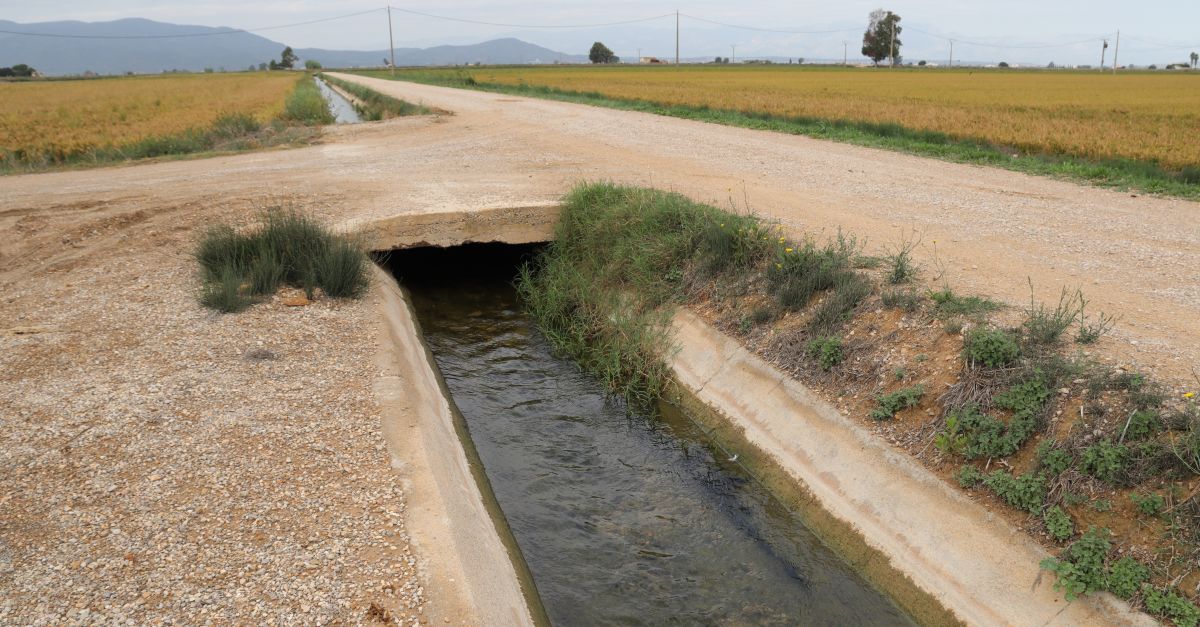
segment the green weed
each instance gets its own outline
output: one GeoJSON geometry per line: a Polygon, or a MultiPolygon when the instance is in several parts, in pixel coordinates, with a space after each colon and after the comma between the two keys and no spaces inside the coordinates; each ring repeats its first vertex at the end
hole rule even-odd
{"type": "Polygon", "coordinates": [[[807,348],[810,356],[817,359],[822,370],[829,371],[835,366],[841,362],[844,357],[843,347],[841,338],[837,336],[828,336],[810,341],[807,348]]]}
{"type": "Polygon", "coordinates": [[[1125,473],[1131,454],[1128,446],[1118,444],[1114,445],[1111,441],[1107,439],[1085,448],[1081,456],[1081,466],[1084,472],[1106,483],[1117,485],[1125,478],[1125,473]]]}
{"type": "Polygon", "coordinates": [[[898,412],[918,405],[924,393],[924,388],[921,384],[901,389],[888,394],[877,397],[878,407],[869,414],[874,420],[887,420],[893,418],[898,412]]]}
{"type": "Polygon", "coordinates": [[[1042,514],[1046,491],[1045,479],[1039,474],[1029,473],[1015,477],[1007,471],[997,470],[985,476],[983,483],[1004,501],[1013,506],[1036,515],[1042,514]]]}
{"type": "Polygon", "coordinates": [[[998,368],[1008,366],[1015,362],[1020,355],[1020,348],[1015,338],[1011,333],[998,329],[981,328],[977,327],[968,332],[964,340],[964,357],[969,363],[982,365],[991,368],[998,368]]]}
{"type": "Polygon", "coordinates": [[[961,296],[954,293],[949,288],[945,289],[931,292],[930,297],[936,305],[935,309],[938,317],[943,319],[958,316],[975,317],[1001,309],[1001,304],[988,299],[974,296],[961,296]]]}
{"type": "Polygon", "coordinates": [[[885,290],[881,293],[881,301],[884,306],[893,309],[898,309],[910,313],[920,310],[921,298],[913,289],[895,288],[891,289],[885,290]]]}
{"type": "Polygon", "coordinates": [[[1070,517],[1061,507],[1054,506],[1047,509],[1043,516],[1043,520],[1049,534],[1058,542],[1062,542],[1070,538],[1074,534],[1074,529],[1072,521],[1070,517]]]}

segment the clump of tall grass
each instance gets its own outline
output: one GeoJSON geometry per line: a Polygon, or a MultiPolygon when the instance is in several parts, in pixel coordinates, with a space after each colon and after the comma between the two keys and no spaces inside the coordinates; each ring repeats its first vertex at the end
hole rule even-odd
{"type": "Polygon", "coordinates": [[[312,79],[306,76],[297,83],[296,87],[285,101],[284,109],[278,118],[284,121],[308,125],[319,125],[330,124],[334,122],[334,117],[330,110],[329,105],[312,79]]]}
{"type": "Polygon", "coordinates": [[[795,246],[758,219],[695,203],[679,194],[601,183],[578,186],[566,196],[553,243],[531,264],[523,268],[516,284],[525,304],[554,346],[600,378],[612,392],[642,404],[656,399],[666,383],[668,369],[663,358],[670,352],[670,305],[683,299],[692,287],[766,278],[778,301],[789,309],[800,309],[818,292],[827,291],[809,326],[823,336],[832,336],[836,327],[872,289],[869,282],[850,268],[859,247],[855,240],[844,235],[821,247],[809,240],[795,246]]]}
{"type": "Polygon", "coordinates": [[[200,268],[203,285],[200,301],[204,306],[224,312],[240,311],[251,304],[254,298],[273,294],[281,284],[303,289],[311,299],[317,288],[331,298],[352,298],[360,296],[368,286],[369,259],[362,246],[352,238],[334,233],[311,217],[293,210],[276,210],[265,211],[257,228],[242,233],[225,224],[210,227],[198,244],[194,255],[200,268]]]}

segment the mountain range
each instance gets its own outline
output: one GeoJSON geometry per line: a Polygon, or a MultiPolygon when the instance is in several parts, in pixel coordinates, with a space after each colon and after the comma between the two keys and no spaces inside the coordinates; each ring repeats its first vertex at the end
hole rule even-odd
{"type": "MultiPolygon", "coordinates": [[[[207,69],[241,70],[278,58],[286,44],[232,28],[178,25],[137,18],[105,22],[62,21],[24,24],[0,20],[0,67],[22,63],[32,66],[44,75],[67,75],[93,72],[98,74],[155,73],[173,70],[200,71],[207,69]]],[[[397,66],[420,66],[424,65],[574,63],[587,61],[586,56],[565,54],[512,38],[505,38],[469,45],[395,49],[397,66]]],[[[294,51],[301,60],[316,60],[326,67],[376,67],[389,57],[389,50],[351,51],[298,48],[294,51]]]]}

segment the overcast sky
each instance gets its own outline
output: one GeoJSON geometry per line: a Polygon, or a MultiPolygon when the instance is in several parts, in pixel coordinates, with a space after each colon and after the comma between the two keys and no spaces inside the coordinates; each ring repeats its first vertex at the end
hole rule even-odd
{"type": "MultiPolygon", "coordinates": [[[[561,0],[555,1],[411,0],[394,4],[410,10],[481,21],[535,25],[584,24],[629,20],[682,11],[686,14],[717,21],[771,29],[810,31],[844,29],[848,32],[801,35],[740,30],[683,18],[681,50],[684,57],[730,56],[732,44],[737,46],[737,56],[801,56],[810,59],[841,58],[844,40],[854,61],[868,13],[881,5],[902,15],[904,58],[943,61],[949,54],[949,43],[918,31],[956,38],[955,59],[1020,63],[1098,63],[1101,43],[1091,40],[1121,31],[1121,63],[1145,64],[1184,60],[1193,49],[1200,51],[1200,0],[1149,0],[1138,2],[1107,0],[914,0],[815,2],[772,0],[658,2],[654,0],[561,0]],[[1000,49],[976,44],[1015,46],[1000,49]],[[1058,47],[1039,46],[1082,42],[1058,47]]],[[[386,0],[200,0],[193,2],[163,2],[147,0],[0,0],[0,18],[24,23],[64,20],[105,21],[134,16],[175,23],[254,29],[381,8],[386,0]]],[[[620,55],[674,56],[674,17],[608,28],[538,29],[466,24],[394,12],[396,47],[473,43],[499,37],[514,37],[569,53],[582,54],[598,38],[620,55]]],[[[372,14],[313,25],[265,31],[258,34],[297,47],[374,50],[388,47],[386,23],[382,10],[372,14]]]]}

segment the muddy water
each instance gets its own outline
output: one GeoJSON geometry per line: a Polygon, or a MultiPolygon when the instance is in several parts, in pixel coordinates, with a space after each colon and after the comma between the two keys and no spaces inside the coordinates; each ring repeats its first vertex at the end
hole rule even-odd
{"type": "Polygon", "coordinates": [[[352,104],[347,99],[329,87],[329,85],[319,78],[314,77],[315,82],[329,106],[330,110],[334,116],[336,124],[351,124],[358,123],[362,121],[359,115],[352,104]]]}
{"type": "Polygon", "coordinates": [[[653,416],[632,414],[606,397],[596,383],[568,361],[556,357],[522,311],[509,283],[516,260],[528,248],[487,246],[395,255],[391,269],[411,292],[425,336],[457,406],[464,417],[495,494],[524,557],[551,621],[559,625],[638,624],[738,624],[869,625],[910,624],[906,617],[818,541],[795,515],[755,484],[739,466],[713,447],[688,419],[666,404],[653,416]]]}

